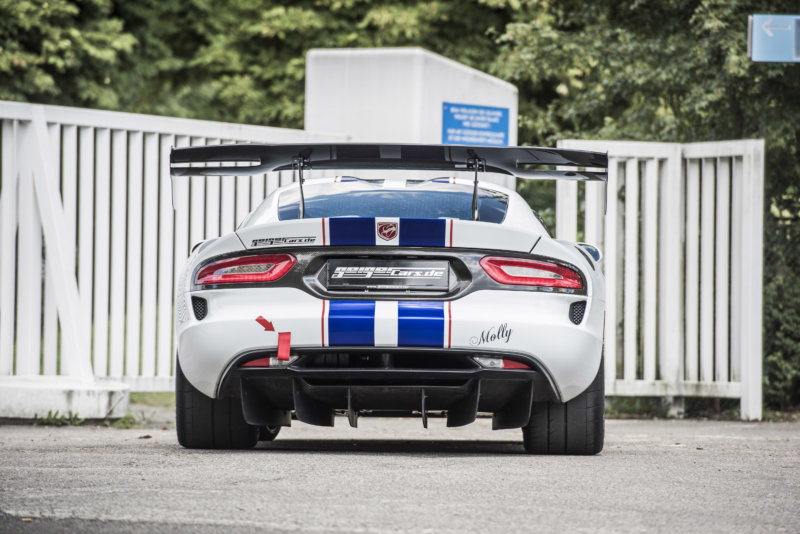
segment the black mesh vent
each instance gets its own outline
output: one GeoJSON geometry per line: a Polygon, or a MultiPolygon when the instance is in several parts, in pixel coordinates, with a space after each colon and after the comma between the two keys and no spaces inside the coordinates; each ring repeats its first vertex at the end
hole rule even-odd
{"type": "Polygon", "coordinates": [[[586,301],[578,301],[580,302],[575,302],[570,305],[569,314],[570,319],[573,323],[577,325],[582,322],[586,306],[586,301]]]}
{"type": "Polygon", "coordinates": [[[207,301],[203,298],[193,296],[191,299],[195,317],[199,320],[204,319],[207,314],[207,301]]]}

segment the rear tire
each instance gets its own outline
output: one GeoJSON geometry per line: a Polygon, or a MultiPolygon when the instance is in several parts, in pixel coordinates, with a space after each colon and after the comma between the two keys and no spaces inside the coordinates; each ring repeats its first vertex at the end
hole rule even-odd
{"type": "Polygon", "coordinates": [[[259,427],[248,425],[244,420],[242,413],[241,400],[237,398],[213,399],[198,391],[185,377],[178,361],[176,365],[176,422],[178,441],[183,447],[201,449],[244,449],[251,448],[257,443],[259,427]]]}
{"type": "Polygon", "coordinates": [[[603,449],[604,439],[604,364],[601,358],[600,366],[594,381],[583,393],[566,403],[550,402],[534,402],[532,406],[531,418],[528,425],[522,428],[525,451],[530,454],[548,454],[593,455],[598,453],[603,449]]]}

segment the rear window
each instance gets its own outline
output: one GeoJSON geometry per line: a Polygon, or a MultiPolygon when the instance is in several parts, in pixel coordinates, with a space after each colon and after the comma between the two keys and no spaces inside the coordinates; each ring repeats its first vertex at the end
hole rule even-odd
{"type": "MultiPolygon", "coordinates": [[[[406,182],[404,187],[393,187],[381,180],[347,180],[336,183],[307,183],[304,188],[306,218],[353,217],[447,218],[472,220],[472,206],[473,188],[462,184],[451,184],[434,181],[406,182]]],[[[479,219],[484,222],[501,223],[505,217],[508,205],[508,196],[500,192],[479,188],[478,203],[479,219]]],[[[282,193],[278,207],[279,220],[299,219],[299,190],[291,190],[282,193]]]]}

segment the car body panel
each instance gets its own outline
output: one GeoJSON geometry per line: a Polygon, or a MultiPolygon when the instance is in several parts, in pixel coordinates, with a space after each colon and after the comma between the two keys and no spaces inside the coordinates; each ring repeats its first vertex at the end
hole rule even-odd
{"type": "MultiPolygon", "coordinates": [[[[605,287],[599,264],[575,243],[553,239],[535,214],[515,191],[482,181],[480,189],[507,198],[504,217],[499,223],[453,217],[376,217],[343,216],[281,219],[280,210],[291,199],[301,199],[297,183],[280,188],[267,197],[233,233],[196,246],[176,287],[175,325],[177,350],[184,375],[197,390],[212,398],[226,394],[225,381],[234,380],[242,396],[246,375],[274,405],[304,411],[311,422],[327,421],[327,415],[308,416],[309,403],[329,402],[339,410],[343,402],[352,415],[351,399],[360,398],[364,409],[392,407],[395,396],[401,409],[411,397],[421,399],[424,419],[426,397],[464,422],[464,403],[475,396],[474,409],[482,405],[505,414],[495,428],[524,424],[525,411],[508,417],[511,400],[530,404],[532,396],[524,384],[547,384],[549,398],[565,403],[582,393],[593,382],[601,363],[604,325],[605,287]],[[448,289],[390,288],[354,290],[332,285],[327,269],[334,259],[360,262],[425,261],[447,262],[450,274],[448,289]],[[360,349],[374,355],[410,353],[433,362],[446,362],[449,355],[469,361],[454,374],[466,380],[460,387],[444,386],[432,377],[446,369],[342,369],[304,368],[297,362],[312,361],[315,354],[357,353],[360,349]],[[193,281],[199,270],[217,260],[252,254],[292,254],[297,262],[280,281],[256,284],[199,286],[193,281]],[[580,273],[581,289],[505,285],[491,277],[478,263],[485,256],[530,259],[555,263],[580,273]],[[292,355],[280,368],[249,369],[241,366],[254,358],[274,358],[283,351],[292,355]],[[500,369],[488,369],[478,358],[503,358],[500,369]],[[421,380],[404,386],[393,378],[419,374],[421,380]],[[323,386],[301,377],[323,376],[334,386],[323,386]],[[380,375],[382,381],[369,388],[363,382],[380,375]],[[509,377],[508,396],[502,393],[503,376],[509,377]],[[484,393],[470,375],[486,381],[484,393]],[[193,310],[197,299],[202,299],[202,315],[193,310]],[[506,360],[523,366],[504,369],[506,360]],[[546,381],[531,379],[536,373],[546,376],[546,381]]],[[[384,170],[379,187],[398,193],[420,187],[420,180],[403,180],[403,170],[384,170]]],[[[331,176],[306,181],[307,187],[324,183],[328,192],[369,185],[352,183],[360,179],[331,176]]],[[[474,180],[456,176],[434,178],[435,190],[472,191],[474,180]]]]}

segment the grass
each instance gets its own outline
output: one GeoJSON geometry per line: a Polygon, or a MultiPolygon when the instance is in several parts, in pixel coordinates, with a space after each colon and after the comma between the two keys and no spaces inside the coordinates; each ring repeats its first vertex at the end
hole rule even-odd
{"type": "Polygon", "coordinates": [[[132,392],[130,395],[130,404],[139,404],[148,406],[165,408],[174,407],[175,403],[175,394],[171,392],[132,392]]]}
{"type": "Polygon", "coordinates": [[[668,411],[661,398],[655,397],[608,397],[606,401],[605,414],[606,418],[613,419],[663,418],[668,418],[668,411]]]}
{"type": "Polygon", "coordinates": [[[77,413],[73,413],[70,409],[67,414],[60,414],[58,410],[54,412],[49,410],[46,416],[40,418],[37,413],[35,414],[33,424],[36,426],[76,426],[80,425],[85,421],[77,413]]]}

